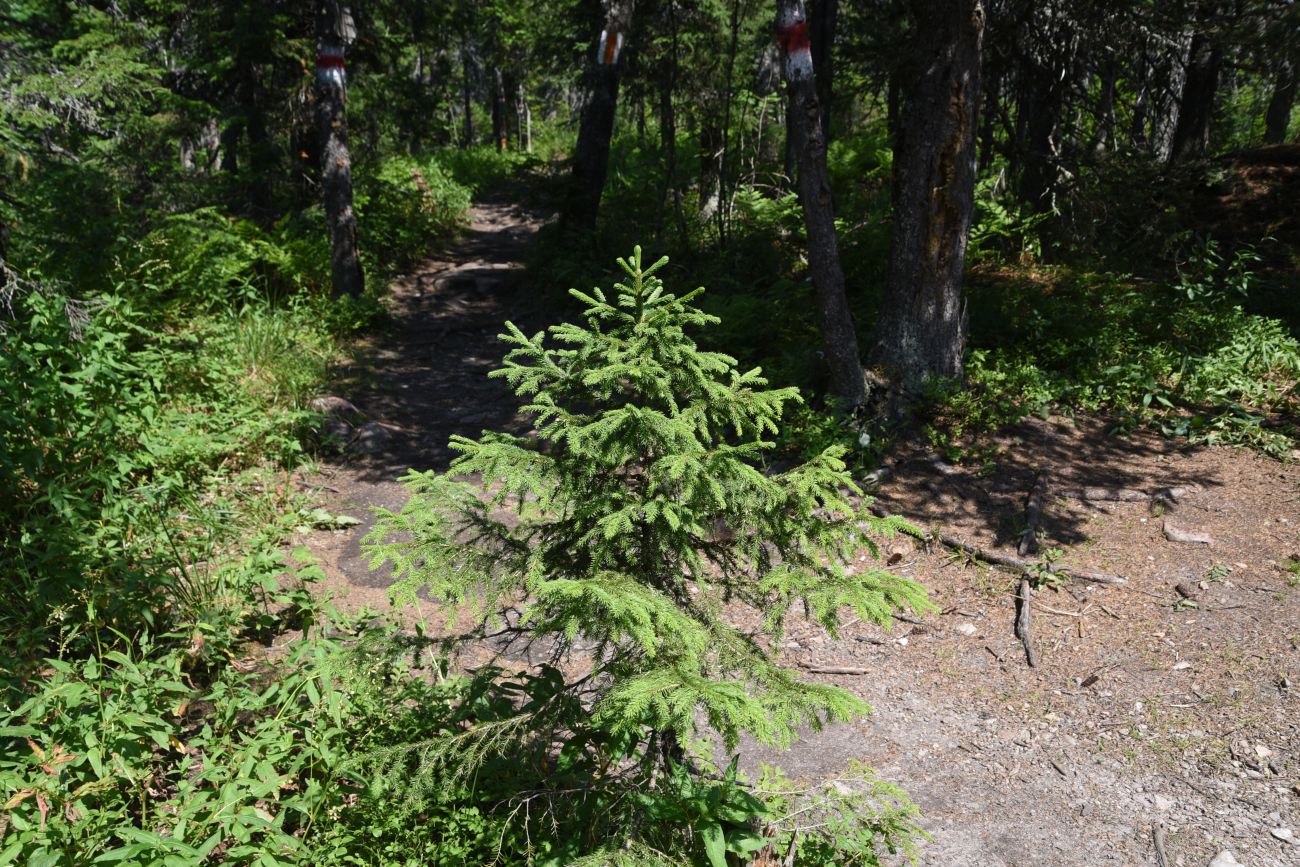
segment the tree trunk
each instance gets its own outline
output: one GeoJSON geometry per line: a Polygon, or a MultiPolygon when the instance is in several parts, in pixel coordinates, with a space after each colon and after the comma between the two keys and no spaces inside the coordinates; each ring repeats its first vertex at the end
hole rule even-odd
{"type": "Polygon", "coordinates": [[[796,137],[793,118],[788,106],[785,115],[785,143],[783,149],[783,158],[782,181],[780,188],[782,192],[794,187],[797,174],[798,153],[796,145],[796,137]]]}
{"type": "Polygon", "coordinates": [[[1022,74],[1022,93],[1018,108],[1019,149],[1023,160],[1023,169],[1020,180],[1020,198],[1036,212],[1042,213],[1052,210],[1058,171],[1056,148],[1054,142],[1057,135],[1067,82],[1062,70],[1030,62],[1025,64],[1022,74]]]}
{"type": "Polygon", "coordinates": [[[499,152],[504,152],[508,150],[509,140],[507,118],[507,110],[506,93],[503,73],[500,68],[494,68],[493,73],[493,93],[492,108],[493,140],[499,152]]]}
{"type": "Polygon", "coordinates": [[[734,71],[739,42],[740,18],[740,0],[733,0],[730,22],[730,36],[725,80],[723,122],[718,163],[718,193],[717,224],[719,247],[725,249],[730,227],[731,198],[732,114],[735,94],[734,71]]]}
{"type": "Polygon", "coordinates": [[[828,146],[831,140],[830,115],[833,96],[834,70],[833,44],[836,31],[839,0],[810,0],[808,9],[810,30],[810,46],[815,74],[816,90],[821,110],[820,118],[823,137],[828,146]]]}
{"type": "Polygon", "coordinates": [[[987,169],[992,163],[996,142],[996,113],[992,108],[998,105],[1001,96],[1002,66],[994,56],[986,65],[982,99],[984,105],[990,107],[982,114],[978,138],[978,165],[981,170],[987,169]]]}
{"type": "Polygon", "coordinates": [[[666,210],[669,194],[676,189],[677,156],[676,149],[677,128],[674,100],[678,74],[678,49],[676,8],[674,0],[668,0],[667,13],[670,36],[668,71],[660,89],[660,101],[659,120],[661,149],[664,155],[664,175],[659,195],[655,227],[655,238],[661,237],[666,217],[666,210]]]}
{"type": "Polygon", "coordinates": [[[623,41],[630,27],[635,0],[605,0],[606,19],[595,57],[588,70],[588,96],[582,114],[575,154],[570,189],[563,217],[563,224],[567,230],[590,231],[595,229],[608,169],[609,151],[614,126],[622,58],[623,41]]]}
{"type": "Polygon", "coordinates": [[[702,219],[711,220],[717,215],[720,201],[721,177],[721,157],[723,145],[722,131],[708,117],[702,121],[698,139],[699,145],[699,214],[702,219]]]}
{"type": "Polygon", "coordinates": [[[1191,33],[1184,33],[1174,52],[1167,54],[1160,63],[1160,72],[1163,86],[1154,94],[1151,102],[1152,116],[1150,140],[1152,154],[1158,161],[1167,162],[1171,156],[1174,137],[1180,113],[1180,102],[1186,82],[1191,48],[1193,39],[1191,33]]]}
{"type": "Polygon", "coordinates": [[[1130,123],[1129,139],[1134,148],[1145,151],[1151,142],[1147,130],[1147,122],[1150,98],[1151,84],[1149,72],[1150,66],[1144,46],[1139,56],[1134,73],[1135,85],[1138,89],[1134,99],[1130,123]]]}
{"type": "Polygon", "coordinates": [[[1277,73],[1274,90],[1267,109],[1265,119],[1265,142],[1269,144],[1285,144],[1292,108],[1295,101],[1297,86],[1297,77],[1294,65],[1285,61],[1277,73]]]}
{"type": "Polygon", "coordinates": [[[1109,61],[1104,66],[1100,75],[1100,91],[1097,104],[1093,141],[1090,149],[1095,159],[1115,151],[1115,127],[1116,123],[1115,102],[1117,71],[1114,61],[1109,61]]]}
{"type": "Polygon", "coordinates": [[[978,113],[980,60],[985,18],[981,0],[913,0],[912,7],[917,33],[925,34],[906,93],[893,180],[893,231],[886,289],[872,347],[872,361],[882,366],[892,383],[895,409],[913,401],[928,379],[959,378],[962,374],[967,322],[961,296],[961,284],[974,199],[975,167],[974,138],[978,113]]]}
{"type": "Polygon", "coordinates": [[[318,0],[316,18],[317,40],[317,64],[315,81],[316,115],[322,158],[322,194],[331,243],[333,297],[360,297],[364,289],[364,278],[359,258],[356,217],[353,207],[353,193],[345,107],[344,37],[350,33],[351,21],[349,13],[328,0],[318,0]]]}
{"type": "Polygon", "coordinates": [[[846,407],[857,407],[866,401],[866,385],[857,339],[845,291],[845,281],[839,256],[831,194],[826,163],[826,142],[822,132],[822,113],[818,99],[803,0],[777,0],[777,33],[783,50],[789,95],[790,126],[798,159],[798,184],[808,235],[808,257],[825,357],[829,369],[831,393],[846,407]]]}
{"type": "Polygon", "coordinates": [[[531,128],[531,110],[526,97],[524,85],[521,81],[516,87],[514,93],[517,134],[517,147],[521,152],[532,154],[531,128]]]}
{"type": "Polygon", "coordinates": [[[462,93],[464,116],[464,124],[462,148],[472,147],[474,143],[473,105],[472,92],[472,63],[468,45],[468,39],[465,39],[461,54],[462,66],[462,93]]]}
{"type": "MultiPolygon", "coordinates": [[[[1210,34],[1200,28],[1193,36],[1186,75],[1179,104],[1179,113],[1171,144],[1170,161],[1175,162],[1200,158],[1205,154],[1218,86],[1221,61],[1221,50],[1210,34]]],[[[1213,7],[1205,7],[1203,21],[1213,20],[1214,12],[1213,7]]]]}

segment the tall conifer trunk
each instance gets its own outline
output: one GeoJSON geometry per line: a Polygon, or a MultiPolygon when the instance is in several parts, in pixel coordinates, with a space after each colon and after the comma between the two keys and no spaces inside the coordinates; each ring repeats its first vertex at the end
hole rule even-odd
{"type": "Polygon", "coordinates": [[[1269,144],[1283,144],[1286,138],[1291,112],[1295,101],[1297,88],[1297,77],[1295,65],[1285,61],[1277,73],[1274,89],[1265,115],[1265,142],[1269,144]]]}
{"type": "Polygon", "coordinates": [[[911,402],[929,378],[959,378],[962,374],[967,322],[960,290],[974,197],[975,167],[974,140],[978,113],[980,60],[985,18],[981,0],[914,0],[911,5],[918,35],[913,75],[906,87],[893,180],[893,231],[886,290],[872,348],[872,361],[883,367],[891,381],[895,407],[911,402]]]}
{"type": "Polygon", "coordinates": [[[634,7],[634,0],[604,0],[605,24],[593,58],[589,63],[587,76],[588,94],[581,118],[570,189],[563,217],[563,225],[570,230],[592,231],[595,227],[608,169],[609,153],[615,118],[622,61],[623,43],[629,30],[634,7]]]}
{"type": "Polygon", "coordinates": [[[1213,4],[1203,4],[1198,17],[1198,29],[1192,39],[1185,80],[1179,102],[1178,120],[1173,135],[1170,157],[1173,162],[1199,158],[1205,155],[1223,56],[1221,50],[1207,29],[1217,11],[1213,4]]]}
{"type": "Polygon", "coordinates": [[[808,235],[808,265],[813,284],[825,358],[829,369],[831,393],[850,408],[860,405],[866,400],[866,387],[857,338],[845,291],[845,281],[838,251],[831,193],[826,164],[826,145],[809,41],[809,30],[803,0],[777,0],[777,33],[783,50],[786,80],[788,84],[790,129],[797,159],[798,184],[808,235]]]}
{"type": "Polygon", "coordinates": [[[838,16],[839,0],[812,0],[809,4],[810,44],[814,68],[817,94],[821,110],[820,118],[823,137],[829,146],[831,139],[830,120],[834,86],[834,57],[833,48],[838,16]]]}
{"type": "Polygon", "coordinates": [[[464,117],[463,136],[461,148],[466,149],[473,146],[475,137],[473,114],[473,90],[472,59],[470,51],[468,35],[463,40],[461,52],[462,82],[462,98],[464,117]]]}
{"type": "Polygon", "coordinates": [[[346,90],[344,64],[345,43],[353,37],[350,12],[330,0],[318,0],[316,17],[317,53],[315,86],[316,116],[321,148],[323,201],[331,243],[333,297],[347,296],[360,297],[364,290],[364,278],[359,258],[356,217],[353,205],[353,190],[345,106],[346,90]]]}
{"type": "Polygon", "coordinates": [[[493,70],[493,96],[492,107],[493,139],[498,151],[503,152],[508,150],[509,136],[508,131],[506,89],[504,75],[501,69],[498,67],[493,70]]]}

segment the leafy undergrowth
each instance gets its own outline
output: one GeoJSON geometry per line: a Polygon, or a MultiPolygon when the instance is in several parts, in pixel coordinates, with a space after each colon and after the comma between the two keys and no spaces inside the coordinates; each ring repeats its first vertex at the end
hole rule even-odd
{"type": "MultiPolygon", "coordinates": [[[[283,553],[293,530],[341,524],[294,493],[292,471],[305,460],[315,416],[303,406],[321,384],[340,335],[364,322],[366,308],[323,301],[273,236],[200,212],[183,228],[124,270],[118,290],[86,301],[7,272],[1,377],[0,566],[12,578],[0,590],[0,862],[36,865],[129,864],[501,865],[744,863],[757,852],[798,852],[797,865],[876,864],[885,849],[906,848],[917,834],[915,809],[901,792],[859,766],[817,789],[800,789],[771,769],[755,782],[712,762],[708,744],[693,740],[671,749],[636,721],[592,726],[584,691],[547,666],[522,676],[493,669],[452,677],[434,642],[370,617],[342,620],[311,590],[320,570],[303,551],[283,553]]],[[[778,700],[811,691],[811,707],[783,706],[787,718],[813,719],[828,702],[842,715],[857,704],[828,688],[800,684],[768,665],[762,671],[778,700]]],[[[833,451],[806,476],[791,476],[791,497],[832,497],[815,484],[839,482],[833,451]]],[[[743,705],[742,697],[701,669],[696,686],[743,705]]],[[[830,571],[825,618],[852,589],[830,571]]]]}
{"type": "MultiPolygon", "coordinates": [[[[295,492],[291,474],[309,460],[318,415],[309,409],[344,336],[367,323],[378,309],[373,299],[328,301],[328,256],[313,208],[265,226],[206,207],[180,214],[158,214],[124,230],[107,252],[90,243],[57,255],[37,231],[15,236],[10,252],[34,269],[24,274],[0,260],[0,575],[0,831],[0,863],[275,863],[294,837],[265,823],[279,801],[323,805],[315,790],[325,758],[299,749],[292,732],[315,731],[336,698],[318,688],[312,661],[330,652],[313,637],[281,658],[264,649],[280,633],[308,628],[320,614],[308,586],[313,570],[283,556],[284,543],[296,527],[334,523],[295,492]],[[318,704],[296,704],[299,693],[318,704]]],[[[462,224],[469,193],[430,161],[395,160],[360,181],[358,199],[367,210],[373,296],[390,269],[420,256],[462,224]]],[[[276,827],[298,828],[289,810],[276,827]]]]}
{"type": "Polygon", "coordinates": [[[1188,263],[1173,285],[1055,268],[1004,267],[979,269],[971,282],[973,348],[968,362],[966,387],[960,391],[935,390],[940,419],[931,431],[936,440],[950,442],[1028,415],[1053,412],[1100,411],[1114,416],[1121,430],[1145,425],[1195,443],[1241,445],[1278,457],[1291,457],[1300,433],[1300,343],[1281,321],[1245,312],[1241,306],[1251,284],[1248,254],[1224,262],[1211,244],[1199,259],[1188,263]]]}

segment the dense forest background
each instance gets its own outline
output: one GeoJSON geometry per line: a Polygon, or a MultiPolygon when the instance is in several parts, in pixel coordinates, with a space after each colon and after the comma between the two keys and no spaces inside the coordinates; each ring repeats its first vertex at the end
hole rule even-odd
{"type": "Polygon", "coordinates": [[[319,567],[284,543],[298,529],[346,526],[291,483],[291,474],[330,449],[318,397],[353,336],[384,326],[388,282],[454,239],[474,198],[512,199],[555,214],[532,249],[527,280],[553,321],[581,320],[583,305],[564,290],[608,284],[614,259],[641,244],[673,291],[708,286],[686,324],[721,319],[700,342],[806,397],[752,412],[757,438],[780,422],[772,467],[842,452],[836,483],[862,477],[900,440],[919,441],[952,463],[984,461],[983,435],[1028,415],[1102,413],[1117,433],[1147,427],[1190,442],[1240,445],[1282,460],[1297,457],[1300,302],[1300,5],[1287,1],[904,0],[575,0],[334,3],[8,0],[0,6],[0,824],[0,863],[312,863],[709,863],[871,863],[914,831],[912,807],[884,782],[869,783],[869,807],[838,792],[753,796],[724,762],[694,776],[663,722],[634,737],[618,726],[567,751],[534,741],[528,768],[511,759],[520,706],[583,712],[551,669],[506,689],[490,676],[452,678],[429,642],[366,618],[341,618],[311,588],[319,567]],[[802,795],[819,799],[817,832],[768,818],[799,814],[802,795]],[[597,785],[623,762],[644,766],[621,787],[597,785]],[[501,728],[469,749],[456,736],[501,728]]]}

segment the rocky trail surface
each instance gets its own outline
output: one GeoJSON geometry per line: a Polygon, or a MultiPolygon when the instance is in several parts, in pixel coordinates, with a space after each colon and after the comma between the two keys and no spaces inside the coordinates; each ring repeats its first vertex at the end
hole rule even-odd
{"type": "MultiPolygon", "coordinates": [[[[854,723],[810,734],[784,755],[750,749],[747,762],[778,762],[794,779],[823,780],[858,758],[904,786],[922,809],[932,838],[921,848],[920,863],[934,867],[1000,867],[1121,865],[1282,867],[1300,864],[1300,578],[1285,566],[1300,550],[1300,470],[1243,450],[1200,447],[1147,434],[1112,438],[1101,420],[1056,418],[1022,423],[996,441],[996,456],[983,467],[950,466],[931,454],[899,454],[877,498],[887,509],[985,548],[1013,556],[1027,524],[1026,499],[1040,486],[1039,552],[1060,549],[1063,563],[1124,578],[1117,586],[1076,581],[1036,594],[1031,642],[1039,664],[1031,669],[1015,629],[1017,577],[947,548],[894,540],[888,553],[895,569],[927,585],[938,611],[898,621],[889,632],[859,622],[835,640],[813,625],[794,625],[782,651],[788,664],[863,696],[876,712],[854,723]]],[[[444,469],[452,459],[447,437],[490,429],[528,430],[504,384],[486,377],[504,351],[496,336],[506,318],[532,329],[546,324],[525,283],[522,261],[541,216],[508,204],[478,204],[461,242],[396,285],[390,326],[359,345],[325,406],[336,408],[326,428],[347,449],[302,483],[318,493],[326,508],[360,518],[358,527],[309,533],[303,539],[324,564],[327,590],[344,610],[387,609],[388,574],[370,571],[359,546],[377,507],[397,508],[406,496],[397,480],[409,469],[444,469]]]]}

